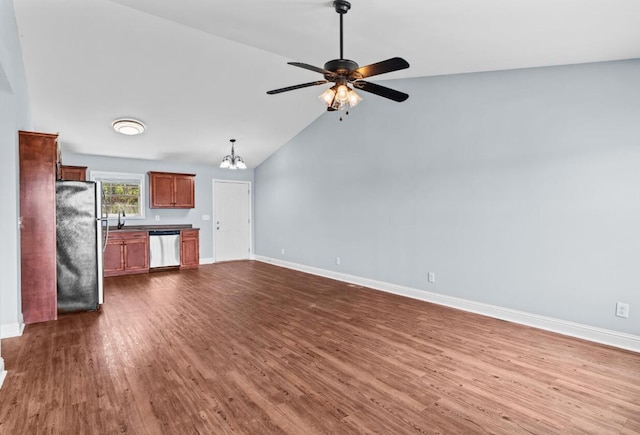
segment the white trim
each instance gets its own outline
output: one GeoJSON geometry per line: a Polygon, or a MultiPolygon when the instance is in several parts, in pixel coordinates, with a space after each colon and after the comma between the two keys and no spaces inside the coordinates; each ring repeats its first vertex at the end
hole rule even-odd
{"type": "Polygon", "coordinates": [[[212,264],[216,261],[215,260],[214,258],[200,258],[200,262],[198,263],[201,265],[212,264]]]}
{"type": "Polygon", "coordinates": [[[6,324],[0,324],[0,338],[4,339],[5,338],[10,338],[15,337],[22,336],[25,326],[23,320],[21,315],[18,322],[6,324]]]}
{"type": "Polygon", "coordinates": [[[253,226],[252,203],[253,193],[251,181],[239,180],[216,179],[212,179],[212,243],[213,259],[212,263],[215,263],[216,253],[215,234],[216,236],[215,221],[216,216],[215,209],[215,183],[218,182],[231,183],[244,184],[248,185],[249,193],[249,208],[248,212],[249,218],[249,252],[248,259],[253,259],[254,248],[253,243],[253,226]]]}
{"type": "Polygon", "coordinates": [[[640,336],[615,331],[544,316],[450,296],[374,280],[285,261],[268,257],[256,255],[256,260],[287,268],[363,286],[378,290],[413,298],[486,316],[508,321],[594,342],[608,345],[640,353],[640,336]]]}
{"type": "MultiPolygon", "coordinates": [[[[137,216],[127,216],[126,219],[145,219],[146,209],[147,206],[146,201],[146,188],[145,181],[146,177],[145,174],[135,173],[127,173],[104,171],[91,171],[90,172],[90,181],[117,180],[135,180],[140,182],[140,214],[137,216]]],[[[108,219],[113,219],[118,215],[110,215],[108,219]]]]}
{"type": "Polygon", "coordinates": [[[4,361],[1,356],[0,359],[0,388],[1,388],[6,377],[7,373],[4,369],[4,361]]]}

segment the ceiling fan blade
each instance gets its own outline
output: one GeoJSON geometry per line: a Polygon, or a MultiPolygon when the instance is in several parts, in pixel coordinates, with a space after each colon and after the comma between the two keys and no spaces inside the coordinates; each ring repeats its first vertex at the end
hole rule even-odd
{"type": "Polygon", "coordinates": [[[351,72],[349,79],[352,80],[357,80],[377,75],[391,72],[404,69],[409,68],[409,63],[405,60],[399,57],[395,57],[390,59],[361,67],[351,72]]]}
{"type": "Polygon", "coordinates": [[[294,90],[324,84],[329,82],[326,80],[318,80],[320,81],[316,81],[297,85],[287,87],[273,90],[267,91],[267,94],[271,95],[280,93],[294,90]]]}
{"type": "Polygon", "coordinates": [[[397,102],[401,102],[406,100],[409,96],[408,94],[389,88],[373,83],[360,80],[353,82],[353,86],[358,89],[378,95],[382,97],[390,99],[397,102]]]}
{"type": "Polygon", "coordinates": [[[312,71],[328,76],[332,77],[337,76],[337,74],[331,71],[304,63],[298,62],[288,62],[288,64],[294,66],[312,71]]]}

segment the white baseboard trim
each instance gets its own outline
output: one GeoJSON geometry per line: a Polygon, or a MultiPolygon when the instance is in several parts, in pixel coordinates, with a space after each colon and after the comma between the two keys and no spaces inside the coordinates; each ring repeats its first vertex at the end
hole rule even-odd
{"type": "Polygon", "coordinates": [[[2,358],[0,358],[0,388],[1,388],[6,377],[7,373],[4,369],[4,363],[2,360],[2,358]]]}
{"type": "Polygon", "coordinates": [[[6,378],[7,373],[4,369],[4,361],[2,357],[0,355],[0,388],[1,388],[5,378],[6,378]]]}
{"type": "Polygon", "coordinates": [[[200,260],[199,264],[203,265],[208,264],[213,264],[215,263],[215,259],[213,258],[200,258],[200,260]]]}
{"type": "Polygon", "coordinates": [[[256,255],[255,260],[312,274],[362,286],[454,308],[490,317],[508,321],[594,342],[608,345],[640,353],[640,336],[633,335],[530,313],[431,292],[355,276],[285,261],[264,256],[256,255]]]}
{"type": "Polygon", "coordinates": [[[21,318],[19,322],[7,324],[0,324],[0,338],[4,339],[5,338],[17,337],[22,335],[25,327],[24,323],[21,318]]]}

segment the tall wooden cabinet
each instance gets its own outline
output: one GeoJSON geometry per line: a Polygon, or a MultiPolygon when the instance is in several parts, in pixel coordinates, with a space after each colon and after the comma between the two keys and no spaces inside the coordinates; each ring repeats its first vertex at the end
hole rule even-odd
{"type": "Polygon", "coordinates": [[[59,154],[57,140],[58,135],[20,131],[19,136],[20,230],[21,262],[21,285],[22,311],[26,325],[27,324],[57,319],[56,246],[56,197],[55,184],[59,163],[59,154]]]}
{"type": "Polygon", "coordinates": [[[195,208],[195,174],[187,174],[160,172],[149,172],[150,198],[150,208],[195,208]]]}

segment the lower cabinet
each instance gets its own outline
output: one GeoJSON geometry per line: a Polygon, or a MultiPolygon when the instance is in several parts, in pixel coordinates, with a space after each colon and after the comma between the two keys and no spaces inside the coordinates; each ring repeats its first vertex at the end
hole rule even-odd
{"type": "Polygon", "coordinates": [[[180,254],[181,260],[180,269],[195,268],[199,267],[199,230],[197,229],[181,230],[181,247],[180,254]]]}
{"type": "Polygon", "coordinates": [[[110,233],[106,248],[104,254],[104,277],[111,276],[141,273],[145,273],[149,272],[149,237],[147,231],[129,231],[125,232],[114,232],[110,233]]]}

